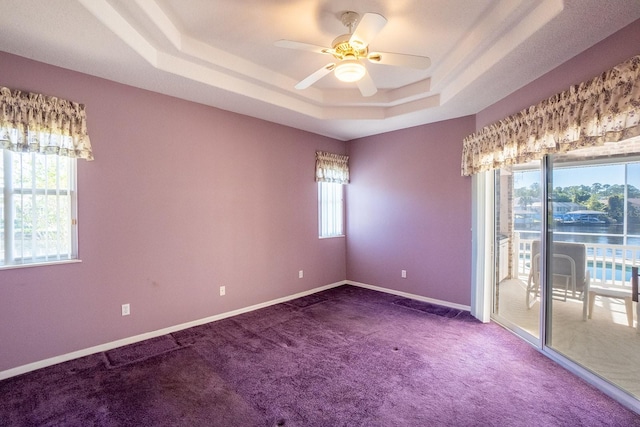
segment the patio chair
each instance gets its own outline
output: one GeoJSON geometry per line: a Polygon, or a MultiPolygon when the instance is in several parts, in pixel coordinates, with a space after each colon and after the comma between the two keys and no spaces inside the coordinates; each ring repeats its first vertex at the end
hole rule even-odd
{"type": "MultiPolygon", "coordinates": [[[[590,274],[586,267],[586,249],[584,244],[563,242],[556,242],[551,245],[553,250],[552,273],[552,292],[555,299],[561,298],[564,302],[569,298],[581,300],[583,304],[583,320],[587,319],[588,296],[590,281],[590,274]]],[[[534,305],[540,293],[540,241],[532,241],[531,254],[531,266],[527,284],[526,303],[529,309],[534,305]]]]}

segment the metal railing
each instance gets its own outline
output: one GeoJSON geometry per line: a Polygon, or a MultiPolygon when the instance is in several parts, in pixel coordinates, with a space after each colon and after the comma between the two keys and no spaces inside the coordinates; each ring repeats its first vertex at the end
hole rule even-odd
{"type": "MultiPolygon", "coordinates": [[[[591,283],[600,286],[629,290],[631,287],[632,267],[638,265],[640,258],[640,246],[580,242],[585,244],[587,259],[587,268],[590,273],[591,283]]],[[[531,250],[534,239],[521,239],[519,233],[514,233],[513,250],[513,259],[514,259],[512,276],[527,280],[531,266],[531,250]]]]}

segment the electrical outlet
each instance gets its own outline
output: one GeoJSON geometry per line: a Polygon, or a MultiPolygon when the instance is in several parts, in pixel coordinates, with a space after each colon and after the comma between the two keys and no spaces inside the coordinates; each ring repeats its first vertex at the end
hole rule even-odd
{"type": "Polygon", "coordinates": [[[220,286],[220,296],[224,296],[226,293],[226,287],[224,286],[220,286]]]}
{"type": "Polygon", "coordinates": [[[122,316],[126,316],[130,315],[130,304],[126,303],[128,304],[122,304],[121,309],[121,314],[122,316]]]}
{"type": "Polygon", "coordinates": [[[407,274],[406,270],[401,270],[401,277],[406,279],[407,278],[407,274]]]}
{"type": "Polygon", "coordinates": [[[299,277],[300,279],[303,278],[304,275],[303,270],[299,270],[299,277]]]}

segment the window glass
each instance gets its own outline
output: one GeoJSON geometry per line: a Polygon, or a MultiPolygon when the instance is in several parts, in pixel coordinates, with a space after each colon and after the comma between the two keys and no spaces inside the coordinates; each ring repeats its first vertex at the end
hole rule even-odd
{"type": "Polygon", "coordinates": [[[322,238],[344,236],[344,215],[343,188],[343,184],[324,182],[318,182],[318,188],[319,222],[319,236],[322,238]]]}
{"type": "Polygon", "coordinates": [[[627,166],[627,228],[628,239],[627,244],[632,245],[640,245],[640,163],[630,163],[627,166]]]}
{"type": "Polygon", "coordinates": [[[1,149],[2,159],[0,184],[2,191],[0,198],[0,225],[3,244],[0,254],[0,265],[6,266],[58,261],[77,258],[76,239],[76,222],[75,217],[76,205],[75,174],[76,160],[66,157],[33,153],[17,153],[1,149]]]}
{"type": "Polygon", "coordinates": [[[552,199],[554,235],[557,241],[590,243],[602,243],[623,244],[625,215],[624,205],[625,195],[625,164],[607,164],[583,165],[564,167],[561,162],[557,162],[554,166],[552,199]]]}

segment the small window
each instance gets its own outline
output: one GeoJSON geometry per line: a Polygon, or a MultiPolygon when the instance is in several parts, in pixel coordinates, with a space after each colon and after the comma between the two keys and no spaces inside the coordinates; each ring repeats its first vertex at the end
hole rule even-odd
{"type": "Polygon", "coordinates": [[[64,156],[39,154],[34,152],[22,153],[2,149],[0,153],[0,190],[0,233],[3,243],[0,249],[0,266],[24,265],[77,259],[76,204],[76,159],[64,156]]]}
{"type": "Polygon", "coordinates": [[[344,236],[344,216],[343,185],[339,183],[327,182],[318,182],[319,229],[319,234],[320,238],[324,238],[344,236]]]}

